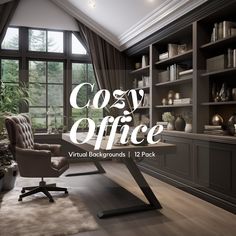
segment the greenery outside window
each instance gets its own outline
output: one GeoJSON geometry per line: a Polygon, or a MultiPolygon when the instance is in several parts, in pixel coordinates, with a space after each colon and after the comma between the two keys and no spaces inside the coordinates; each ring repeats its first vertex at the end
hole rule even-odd
{"type": "MultiPolygon", "coordinates": [[[[19,112],[29,112],[32,119],[34,130],[46,132],[50,125],[59,129],[65,127],[69,129],[76,119],[90,117],[97,123],[101,119],[103,114],[102,110],[95,110],[92,106],[87,109],[77,110],[72,110],[69,103],[70,89],[83,82],[95,83],[95,87],[92,93],[88,88],[82,91],[82,98],[79,102],[82,104],[89,99],[93,99],[94,95],[97,91],[97,88],[92,65],[90,63],[90,57],[86,50],[81,43],[72,32],[68,31],[51,30],[47,29],[35,29],[23,27],[9,27],[0,49],[0,80],[14,92],[14,86],[19,86],[23,84],[27,86],[29,91],[30,101],[29,106],[20,106],[19,112]],[[48,115],[55,114],[55,119],[50,119],[48,115]]],[[[84,129],[88,125],[84,123],[84,129]]]]}

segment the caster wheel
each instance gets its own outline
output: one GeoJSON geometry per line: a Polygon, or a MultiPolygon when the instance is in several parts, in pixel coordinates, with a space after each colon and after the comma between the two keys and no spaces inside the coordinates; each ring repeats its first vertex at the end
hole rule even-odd
{"type": "Polygon", "coordinates": [[[19,196],[18,201],[22,201],[22,198],[20,197],[19,196]]]}
{"type": "Polygon", "coordinates": [[[65,194],[68,194],[68,190],[65,190],[65,194]]]}
{"type": "Polygon", "coordinates": [[[49,202],[52,203],[55,201],[53,199],[49,199],[49,202]]]}
{"type": "Polygon", "coordinates": [[[22,188],[21,193],[25,193],[25,190],[23,189],[22,188]]]}

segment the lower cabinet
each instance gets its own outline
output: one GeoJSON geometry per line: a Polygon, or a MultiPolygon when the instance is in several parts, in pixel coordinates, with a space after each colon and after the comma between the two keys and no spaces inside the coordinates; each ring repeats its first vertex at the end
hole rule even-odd
{"type": "Polygon", "coordinates": [[[175,144],[177,148],[175,154],[162,155],[158,160],[144,160],[140,163],[140,167],[144,166],[146,170],[151,169],[155,176],[161,176],[165,178],[169,181],[171,179],[179,183],[183,182],[184,186],[189,186],[191,190],[195,190],[204,195],[205,194],[204,200],[212,197],[219,200],[216,201],[222,201],[223,205],[229,203],[229,206],[235,208],[234,213],[236,210],[236,145],[226,144],[202,140],[190,138],[174,137],[167,135],[162,135],[162,141],[165,142],[175,144]]]}

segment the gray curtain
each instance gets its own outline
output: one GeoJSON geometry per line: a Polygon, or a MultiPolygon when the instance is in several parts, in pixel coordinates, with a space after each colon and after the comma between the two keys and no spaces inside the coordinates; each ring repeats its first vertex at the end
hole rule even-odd
{"type": "Polygon", "coordinates": [[[1,4],[0,2],[0,44],[1,44],[3,40],[8,26],[12,18],[20,0],[14,0],[1,4]]]}
{"type": "MultiPolygon", "coordinates": [[[[88,51],[90,54],[97,82],[100,89],[107,89],[112,93],[115,89],[119,89],[124,86],[125,76],[125,55],[101,37],[80,22],[78,22],[79,30],[79,34],[75,34],[88,51]]],[[[118,114],[114,111],[110,111],[113,115],[118,114]]],[[[111,102],[113,102],[112,97],[111,95],[111,102]]]]}

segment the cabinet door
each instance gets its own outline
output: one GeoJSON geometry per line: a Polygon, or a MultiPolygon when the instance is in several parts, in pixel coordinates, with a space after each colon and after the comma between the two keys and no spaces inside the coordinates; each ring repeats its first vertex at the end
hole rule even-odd
{"type": "Polygon", "coordinates": [[[232,171],[231,167],[232,153],[232,146],[221,144],[215,143],[211,143],[209,147],[210,153],[210,170],[209,168],[210,174],[210,187],[213,189],[226,194],[229,194],[231,190],[231,177],[232,171]]]}
{"type": "Polygon", "coordinates": [[[183,138],[173,137],[163,135],[163,141],[168,143],[175,144],[176,146],[176,153],[174,154],[168,154],[164,155],[163,160],[163,170],[166,172],[173,174],[182,178],[185,178],[189,180],[193,180],[192,161],[192,140],[187,139],[183,138]]]}
{"type": "Polygon", "coordinates": [[[209,142],[195,141],[193,145],[194,163],[194,181],[198,184],[205,187],[209,187],[210,183],[210,155],[209,142]]]}
{"type": "Polygon", "coordinates": [[[236,197],[236,150],[234,150],[232,154],[232,192],[235,197],[236,197]]]}

